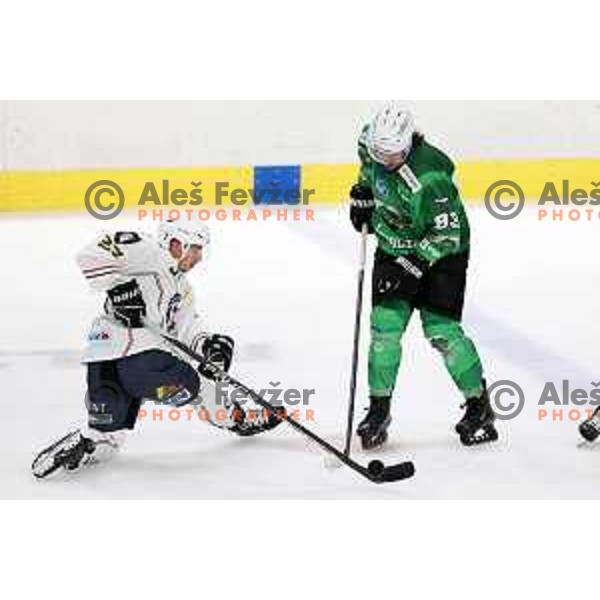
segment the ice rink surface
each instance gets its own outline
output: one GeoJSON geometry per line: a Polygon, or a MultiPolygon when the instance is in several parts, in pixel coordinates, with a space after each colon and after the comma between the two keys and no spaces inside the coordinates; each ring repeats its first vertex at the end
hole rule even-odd
{"type": "MultiPolygon", "coordinates": [[[[566,409],[562,422],[538,419],[538,400],[546,382],[569,379],[572,386],[590,390],[600,379],[596,330],[598,222],[537,223],[537,212],[530,207],[513,222],[495,221],[483,208],[469,207],[474,247],[464,326],[479,345],[489,382],[507,379],[518,382],[526,393],[525,410],[514,420],[500,423],[501,441],[494,446],[463,449],[451,429],[460,416],[461,397],[453,387],[440,360],[422,336],[416,315],[404,341],[405,353],[394,402],[390,445],[380,454],[366,456],[356,447],[355,458],[365,463],[374,456],[388,462],[414,459],[418,475],[409,481],[377,487],[346,469],[326,470],[321,453],[286,425],[254,439],[238,439],[198,421],[143,420],[116,461],[38,483],[28,471],[34,453],[84,420],[84,371],[78,361],[86,330],[101,301],[89,292],[74,262],[75,252],[103,225],[89,216],[3,217],[0,221],[4,280],[0,321],[0,378],[3,394],[0,428],[0,498],[230,498],[361,499],[600,498],[600,447],[578,448],[577,423],[569,421],[566,409]]],[[[319,209],[314,223],[261,223],[211,222],[213,242],[208,262],[191,275],[208,328],[235,336],[239,350],[232,374],[260,390],[280,381],[280,388],[316,389],[310,405],[316,420],[306,424],[335,444],[342,446],[349,382],[358,241],[342,209],[319,209]]],[[[364,335],[358,404],[360,417],[367,397],[365,364],[368,335],[364,335]]],[[[127,214],[110,223],[108,229],[154,228],[127,214]]]]}

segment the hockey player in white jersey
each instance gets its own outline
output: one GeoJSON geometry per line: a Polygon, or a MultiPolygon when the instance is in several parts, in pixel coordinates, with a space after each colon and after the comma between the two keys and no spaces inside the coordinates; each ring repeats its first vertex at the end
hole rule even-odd
{"type": "MultiPolygon", "coordinates": [[[[207,333],[195,311],[193,291],[185,275],[202,260],[210,241],[208,228],[200,224],[166,222],[159,226],[158,239],[136,232],[102,233],[77,255],[78,266],[94,291],[104,293],[105,301],[101,315],[95,319],[90,329],[83,360],[87,367],[87,426],[69,434],[39,454],[32,465],[34,476],[42,478],[62,467],[71,470],[110,454],[121,446],[127,431],[134,428],[141,403],[144,399],[157,400],[171,406],[180,407],[203,398],[203,391],[211,388],[214,372],[209,368],[196,367],[159,335],[157,331],[178,339],[222,370],[227,372],[233,359],[234,341],[230,336],[207,333]]],[[[253,409],[249,419],[247,410],[238,403],[226,400],[219,408],[224,418],[208,418],[212,424],[242,436],[254,435],[273,428],[282,422],[280,416],[253,409]]]]}

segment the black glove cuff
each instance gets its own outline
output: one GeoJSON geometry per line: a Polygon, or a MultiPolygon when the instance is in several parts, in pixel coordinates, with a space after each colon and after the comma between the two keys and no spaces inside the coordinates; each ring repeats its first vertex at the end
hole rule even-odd
{"type": "Polygon", "coordinates": [[[350,193],[350,197],[353,201],[358,200],[374,200],[374,195],[372,189],[368,187],[361,184],[355,184],[351,189],[350,193]]]}

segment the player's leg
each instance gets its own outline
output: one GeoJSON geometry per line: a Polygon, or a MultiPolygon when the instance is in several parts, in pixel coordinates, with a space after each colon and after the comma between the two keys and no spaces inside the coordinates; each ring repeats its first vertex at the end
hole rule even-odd
{"type": "Polygon", "coordinates": [[[202,344],[202,354],[210,361],[211,366],[197,370],[184,360],[178,358],[167,352],[152,351],[124,359],[119,368],[119,378],[127,392],[136,397],[141,397],[159,401],[170,406],[181,407],[193,402],[196,409],[204,411],[210,424],[241,436],[255,435],[274,428],[283,421],[275,415],[267,414],[262,410],[230,400],[225,390],[217,388],[218,384],[210,378],[214,375],[213,366],[227,372],[233,360],[234,342],[231,337],[215,334],[207,337],[202,344]]]}
{"type": "MultiPolygon", "coordinates": [[[[255,435],[273,428],[283,422],[275,416],[228,399],[225,389],[216,390],[216,382],[210,379],[214,374],[212,367],[197,370],[187,362],[167,352],[159,351],[149,351],[123,360],[119,365],[119,378],[128,394],[137,397],[158,400],[170,406],[181,407],[193,402],[196,410],[203,410],[208,413],[207,421],[213,425],[241,436],[255,435]]],[[[234,343],[232,338],[220,335],[210,335],[202,342],[202,353],[212,365],[227,372],[233,360],[234,343]]]]}
{"type": "MultiPolygon", "coordinates": [[[[168,352],[157,350],[152,350],[124,358],[117,362],[118,378],[127,395],[137,398],[144,398],[161,402],[170,406],[181,407],[194,401],[198,396],[201,390],[201,379],[195,368],[187,362],[168,352]]],[[[134,422],[137,417],[137,408],[130,405],[130,409],[136,413],[130,415],[134,422]]],[[[126,422],[131,426],[131,421],[126,422]]]]}
{"type": "Polygon", "coordinates": [[[442,357],[448,372],[465,399],[466,412],[463,418],[456,427],[456,431],[461,437],[461,441],[467,445],[497,440],[497,434],[493,425],[495,416],[491,408],[483,377],[482,364],[476,348],[473,342],[465,333],[461,323],[452,318],[422,309],[421,315],[425,336],[442,357]],[[478,435],[481,429],[483,435],[478,435]]]}
{"type": "Polygon", "coordinates": [[[390,412],[391,400],[402,357],[402,351],[401,340],[408,324],[413,310],[409,303],[401,299],[381,297],[374,295],[371,317],[371,340],[369,354],[368,372],[370,395],[370,407],[364,420],[360,423],[357,432],[362,441],[363,447],[367,449],[382,445],[387,439],[387,429],[391,421],[390,412]]]}
{"type": "Polygon", "coordinates": [[[111,458],[123,444],[127,433],[135,427],[142,398],[159,399],[174,406],[181,406],[194,400],[200,391],[200,377],[192,366],[169,353],[157,350],[153,350],[115,360],[87,364],[87,381],[86,404],[88,415],[87,426],[69,434],[42,452],[34,462],[33,469],[35,476],[44,477],[61,467],[71,472],[87,464],[111,458]]]}
{"type": "Polygon", "coordinates": [[[465,333],[461,323],[452,318],[423,309],[421,315],[423,329],[425,336],[435,350],[439,352],[443,359],[447,370],[457,387],[466,399],[480,396],[483,391],[483,379],[482,364],[476,348],[473,342],[465,333]]]}
{"type": "Polygon", "coordinates": [[[490,405],[483,376],[482,363],[474,343],[465,333],[461,323],[467,277],[468,253],[444,258],[429,271],[423,281],[417,302],[420,308],[423,327],[425,335],[432,345],[441,355],[449,373],[465,399],[465,415],[456,428],[464,444],[468,445],[497,440],[497,434],[493,425],[495,417],[490,405]]]}
{"type": "Polygon", "coordinates": [[[73,471],[86,464],[111,457],[123,444],[126,430],[133,428],[140,404],[140,400],[130,395],[123,387],[118,375],[118,361],[105,361],[87,364],[87,387],[85,402],[88,413],[88,425],[71,432],[38,454],[32,465],[33,474],[40,479],[61,468],[73,471]]]}
{"type": "MultiPolygon", "coordinates": [[[[180,407],[193,402],[199,397],[207,382],[193,366],[170,353],[158,350],[153,350],[115,360],[88,364],[88,391],[86,395],[86,404],[88,411],[88,424],[86,428],[72,432],[39,454],[32,467],[36,477],[44,477],[61,467],[72,470],[111,454],[122,445],[126,432],[135,426],[142,398],[159,401],[170,406],[180,407]]],[[[221,407],[228,413],[222,421],[210,420],[214,424],[243,436],[254,435],[275,427],[282,421],[276,416],[243,409],[237,404],[232,402],[221,407]]],[[[233,341],[223,336],[211,336],[203,348],[205,355],[216,362],[220,368],[228,369],[231,363],[233,341]]]]}

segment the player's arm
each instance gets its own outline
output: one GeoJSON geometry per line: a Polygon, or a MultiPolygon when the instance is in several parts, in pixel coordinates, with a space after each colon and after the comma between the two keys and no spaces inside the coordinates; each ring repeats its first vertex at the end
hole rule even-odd
{"type": "Polygon", "coordinates": [[[426,232],[421,239],[417,241],[416,250],[408,255],[402,255],[394,259],[393,265],[381,265],[379,269],[384,279],[386,275],[386,268],[390,272],[388,277],[396,279],[398,288],[403,290],[405,297],[411,298],[418,292],[421,281],[428,269],[443,258],[456,252],[460,247],[463,231],[462,208],[456,187],[448,176],[440,173],[432,175],[435,179],[427,182],[427,186],[423,191],[420,201],[426,223],[426,232]]]}
{"type": "Polygon", "coordinates": [[[76,261],[83,275],[90,286],[95,291],[104,292],[111,288],[121,279],[128,269],[128,263],[126,254],[115,241],[113,234],[103,232],[98,235],[76,255],[76,261]]]}
{"type": "Polygon", "coordinates": [[[373,233],[372,219],[375,208],[375,200],[369,176],[369,168],[370,158],[366,147],[363,141],[364,130],[358,145],[358,153],[360,161],[360,167],[357,181],[351,189],[350,194],[351,203],[350,206],[350,219],[356,231],[361,232],[365,224],[369,233],[373,233]]]}
{"type": "Polygon", "coordinates": [[[234,350],[234,340],[228,336],[208,332],[205,328],[204,324],[195,309],[193,293],[190,288],[182,300],[180,309],[177,313],[177,329],[179,333],[178,338],[192,350],[203,355],[211,363],[199,367],[200,373],[210,379],[215,379],[218,370],[228,371],[232,363],[234,350]]]}
{"type": "Polygon", "coordinates": [[[209,335],[200,316],[196,312],[195,300],[191,285],[183,294],[176,309],[173,313],[169,320],[167,330],[177,334],[178,339],[196,352],[201,352],[203,340],[209,335]]]}
{"type": "Polygon", "coordinates": [[[423,209],[426,213],[427,231],[417,245],[416,255],[425,265],[430,266],[449,255],[456,253],[459,249],[464,235],[465,221],[462,217],[463,209],[458,191],[451,178],[443,173],[433,175],[434,178],[424,191],[423,204],[423,209]]]}
{"type": "Polygon", "coordinates": [[[108,300],[106,308],[119,322],[128,327],[138,328],[143,326],[143,319],[146,315],[146,305],[134,273],[140,271],[139,258],[142,254],[129,251],[134,244],[147,244],[138,234],[131,232],[102,233],[76,255],[76,260],[84,276],[93,290],[106,293],[108,300]]]}

